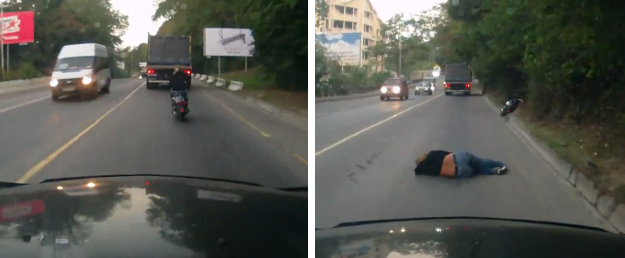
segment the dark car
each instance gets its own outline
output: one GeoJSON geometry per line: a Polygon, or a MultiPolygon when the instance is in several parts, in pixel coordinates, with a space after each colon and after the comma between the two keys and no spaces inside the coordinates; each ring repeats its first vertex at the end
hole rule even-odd
{"type": "Polygon", "coordinates": [[[394,78],[390,79],[387,79],[380,88],[380,100],[384,101],[385,100],[389,100],[392,98],[396,97],[402,100],[409,98],[409,90],[407,81],[403,78],[394,78]]]}
{"type": "Polygon", "coordinates": [[[330,229],[317,229],[315,241],[315,257],[323,258],[330,257],[412,257],[453,258],[457,257],[482,258],[504,257],[509,258],[551,258],[555,257],[578,258],[618,258],[625,257],[625,236],[613,233],[597,228],[575,225],[529,221],[485,218],[434,218],[430,219],[408,219],[346,223],[330,229]]]}
{"type": "Polygon", "coordinates": [[[143,175],[139,176],[121,176],[50,180],[37,184],[24,185],[0,182],[0,243],[0,257],[190,257],[308,257],[308,209],[306,188],[277,189],[246,183],[197,178],[143,175]]]}

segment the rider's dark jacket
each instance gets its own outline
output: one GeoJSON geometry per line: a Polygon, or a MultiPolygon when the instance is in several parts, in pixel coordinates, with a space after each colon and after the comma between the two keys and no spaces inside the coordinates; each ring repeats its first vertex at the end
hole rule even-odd
{"type": "Polygon", "coordinates": [[[188,77],[189,76],[185,74],[185,72],[180,70],[180,71],[175,72],[170,79],[170,84],[172,92],[173,91],[186,91],[188,87],[186,81],[188,77]]]}

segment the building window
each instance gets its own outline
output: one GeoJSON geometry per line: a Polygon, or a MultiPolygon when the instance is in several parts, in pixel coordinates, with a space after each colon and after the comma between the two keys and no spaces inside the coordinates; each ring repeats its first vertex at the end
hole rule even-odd
{"type": "Polygon", "coordinates": [[[355,8],[349,7],[345,7],[345,14],[355,16],[357,16],[358,12],[357,14],[357,9],[355,8]]]}
{"type": "Polygon", "coordinates": [[[357,24],[358,23],[354,22],[345,21],[345,29],[354,30],[358,29],[357,28],[357,24]]]}
{"type": "Polygon", "coordinates": [[[325,27],[326,29],[330,29],[329,20],[326,20],[325,23],[325,27]]]}
{"type": "Polygon", "coordinates": [[[362,58],[362,60],[368,60],[368,53],[364,52],[366,53],[363,53],[362,58]]]}
{"type": "Polygon", "coordinates": [[[363,41],[363,45],[366,46],[373,46],[374,44],[374,40],[368,39],[369,38],[364,38],[363,41]]]}
{"type": "Polygon", "coordinates": [[[365,11],[365,18],[371,20],[373,16],[372,13],[371,13],[367,11],[365,11]]]}
{"type": "Polygon", "coordinates": [[[334,20],[333,23],[333,28],[342,29],[344,26],[344,21],[340,20],[334,20]]]}
{"type": "Polygon", "coordinates": [[[335,11],[341,14],[345,14],[345,6],[335,5],[335,8],[333,9],[337,10],[335,11]]]}
{"type": "Polygon", "coordinates": [[[364,31],[368,33],[372,33],[373,28],[370,26],[365,24],[364,27],[364,31]]]}

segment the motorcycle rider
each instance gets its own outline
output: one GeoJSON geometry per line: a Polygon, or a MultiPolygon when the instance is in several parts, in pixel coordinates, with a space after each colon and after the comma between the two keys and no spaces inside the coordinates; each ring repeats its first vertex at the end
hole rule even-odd
{"type": "MultiPolygon", "coordinates": [[[[187,92],[187,91],[189,87],[186,80],[188,76],[183,70],[181,70],[179,66],[176,66],[171,78],[170,79],[169,83],[171,90],[170,94],[170,98],[172,98],[177,95],[181,95],[188,103],[187,92]]],[[[173,98],[172,100],[172,106],[175,105],[173,98]]]]}

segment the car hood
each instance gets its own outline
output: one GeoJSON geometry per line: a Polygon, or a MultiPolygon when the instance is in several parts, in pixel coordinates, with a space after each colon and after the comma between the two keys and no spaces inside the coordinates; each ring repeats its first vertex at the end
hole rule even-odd
{"type": "Polygon", "coordinates": [[[51,78],[58,79],[56,80],[66,79],[70,79],[83,78],[83,77],[92,75],[93,70],[91,69],[84,69],[80,70],[62,71],[54,71],[52,74],[51,78]]]}
{"type": "Polygon", "coordinates": [[[174,178],[154,176],[100,178],[63,181],[0,189],[0,257],[63,257],[184,257],[307,257],[307,193],[287,191],[239,184],[196,179],[174,178]]]}
{"type": "Polygon", "coordinates": [[[625,236],[594,229],[516,221],[485,219],[439,219],[372,224],[317,230],[315,243],[316,257],[329,257],[333,258],[344,257],[419,258],[495,258],[504,257],[509,258],[574,257],[625,257],[625,236]]]}

